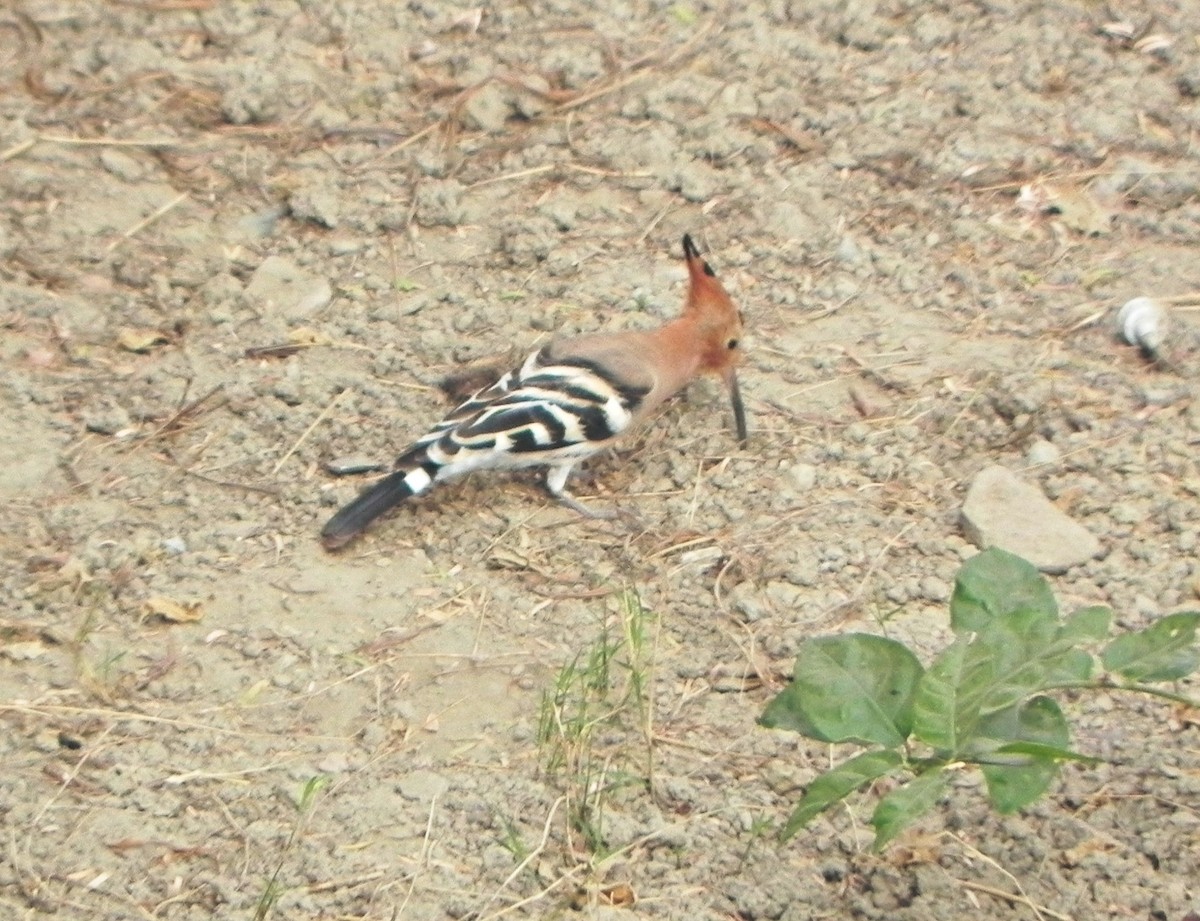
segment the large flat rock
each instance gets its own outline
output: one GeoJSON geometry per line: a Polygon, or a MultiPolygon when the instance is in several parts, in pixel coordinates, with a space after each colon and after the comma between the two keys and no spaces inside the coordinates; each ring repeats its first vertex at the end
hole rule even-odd
{"type": "Polygon", "coordinates": [[[1061,573],[1098,555],[1102,548],[1098,538],[1057,508],[1039,489],[1025,482],[1003,466],[993,465],[982,470],[972,482],[962,509],[963,524],[967,537],[981,549],[997,547],[1023,557],[1045,573],[1061,573]]]}

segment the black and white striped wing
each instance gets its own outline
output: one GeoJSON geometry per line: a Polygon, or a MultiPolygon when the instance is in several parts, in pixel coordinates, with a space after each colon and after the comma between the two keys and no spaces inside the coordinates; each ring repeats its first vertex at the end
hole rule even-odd
{"type": "Polygon", "coordinates": [[[444,468],[440,479],[483,468],[521,467],[580,458],[598,451],[627,428],[649,387],[618,381],[597,363],[579,358],[550,358],[545,349],[529,357],[519,370],[510,373],[464,402],[416,444],[413,449],[423,449],[431,466],[444,468]]]}
{"type": "MultiPolygon", "coordinates": [[[[329,549],[339,548],[363,531],[374,519],[406,499],[427,492],[434,483],[483,469],[512,469],[544,464],[557,468],[559,479],[564,480],[572,464],[598,451],[629,427],[653,383],[652,378],[634,383],[605,370],[604,363],[576,356],[552,357],[545,348],[491,386],[480,391],[460,405],[397,459],[394,471],[369,486],[331,518],[322,530],[322,540],[329,549]]],[[[562,483],[547,482],[553,492],[565,501],[573,501],[562,492],[562,483]]]]}

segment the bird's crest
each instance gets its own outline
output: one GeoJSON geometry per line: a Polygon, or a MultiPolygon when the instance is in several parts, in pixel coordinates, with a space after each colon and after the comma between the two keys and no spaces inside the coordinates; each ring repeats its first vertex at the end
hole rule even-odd
{"type": "Polygon", "coordinates": [[[742,334],[742,321],[741,314],[711,267],[701,256],[690,235],[683,236],[683,249],[689,275],[689,290],[680,322],[698,331],[700,338],[700,354],[699,367],[703,372],[716,373],[724,379],[730,391],[739,441],[745,442],[747,436],[745,414],[737,382],[736,369],[742,358],[741,338],[742,334]]]}
{"type": "Polygon", "coordinates": [[[684,314],[694,314],[705,323],[725,323],[737,318],[737,309],[711,266],[701,255],[690,235],[685,234],[683,238],[684,255],[689,275],[689,289],[684,310],[684,314]]]}

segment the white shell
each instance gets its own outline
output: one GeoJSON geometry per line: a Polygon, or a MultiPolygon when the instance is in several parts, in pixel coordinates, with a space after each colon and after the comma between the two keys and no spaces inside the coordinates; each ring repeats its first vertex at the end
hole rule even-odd
{"type": "Polygon", "coordinates": [[[1160,303],[1149,297],[1136,297],[1126,302],[1121,308],[1117,316],[1117,328],[1127,343],[1140,347],[1148,353],[1156,353],[1166,340],[1167,326],[1167,313],[1160,303]]]}

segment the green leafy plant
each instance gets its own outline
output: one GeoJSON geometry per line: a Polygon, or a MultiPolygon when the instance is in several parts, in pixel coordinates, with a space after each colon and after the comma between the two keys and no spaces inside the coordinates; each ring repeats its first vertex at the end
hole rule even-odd
{"type": "Polygon", "coordinates": [[[1200,611],[1181,612],[1161,618],[1146,629],[1120,635],[1104,644],[1098,659],[1105,673],[1097,679],[1097,658],[1090,650],[1108,639],[1111,613],[1106,607],[1086,607],[1062,618],[1047,581],[1026,560],[994,548],[972,558],[958,573],[950,605],[950,621],[956,638],[926,669],[903,643],[879,636],[858,633],[807,640],[798,651],[792,684],[769,702],[759,722],[766,727],[795,731],[818,741],[874,746],[813,780],[781,831],[788,839],[825,810],[879,779],[890,776],[897,785],[880,800],[872,816],[877,851],[938,803],[954,771],[974,764],[982,771],[991,805],[1003,814],[1019,810],[1039,799],[1056,779],[1063,761],[1094,763],[1098,760],[1071,750],[1068,721],[1051,693],[1067,689],[1104,689],[1146,693],[1194,707],[1200,703],[1146,683],[1181,680],[1200,666],[1196,637],[1200,611]]]}

